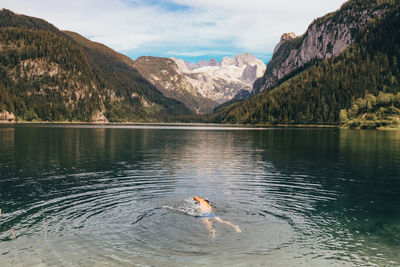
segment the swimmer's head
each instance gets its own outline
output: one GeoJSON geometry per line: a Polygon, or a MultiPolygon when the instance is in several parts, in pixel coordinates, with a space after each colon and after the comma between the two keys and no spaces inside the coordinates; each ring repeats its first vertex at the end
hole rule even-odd
{"type": "Polygon", "coordinates": [[[196,196],[193,198],[193,199],[198,202],[204,201],[208,203],[209,203],[209,201],[200,197],[196,196]]]}
{"type": "Polygon", "coordinates": [[[198,202],[199,202],[204,199],[202,199],[202,198],[195,196],[193,199],[198,202]]]}

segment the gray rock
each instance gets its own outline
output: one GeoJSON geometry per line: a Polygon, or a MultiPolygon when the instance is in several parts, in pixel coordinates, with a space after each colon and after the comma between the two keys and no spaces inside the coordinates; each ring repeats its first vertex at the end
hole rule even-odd
{"type": "Polygon", "coordinates": [[[360,28],[373,18],[381,17],[388,10],[384,8],[372,9],[357,9],[349,8],[336,13],[332,13],[332,16],[322,21],[316,20],[309,27],[303,36],[297,37],[292,33],[282,35],[281,40],[275,48],[273,56],[265,72],[262,83],[255,89],[261,91],[276,86],[279,82],[287,76],[303,67],[314,60],[323,60],[338,55],[351,45],[354,40],[355,34],[360,28]]]}
{"type": "Polygon", "coordinates": [[[249,84],[254,83],[254,81],[258,78],[257,75],[257,67],[256,65],[252,66],[251,65],[247,65],[243,72],[241,77],[240,78],[242,81],[249,84]]]}

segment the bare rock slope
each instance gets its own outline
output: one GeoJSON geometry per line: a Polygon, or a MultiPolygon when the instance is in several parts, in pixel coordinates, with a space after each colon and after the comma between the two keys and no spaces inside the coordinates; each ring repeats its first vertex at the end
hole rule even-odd
{"type": "Polygon", "coordinates": [[[357,4],[357,1],[350,1],[342,6],[340,12],[334,12],[315,20],[308,28],[306,32],[302,36],[296,37],[294,33],[287,33],[283,34],[280,41],[274,50],[273,56],[267,67],[266,71],[261,82],[257,82],[255,88],[256,93],[260,91],[274,87],[282,81],[316,61],[326,59],[340,54],[353,43],[355,35],[367,22],[374,18],[381,18],[388,10],[385,5],[365,7],[357,4]]]}

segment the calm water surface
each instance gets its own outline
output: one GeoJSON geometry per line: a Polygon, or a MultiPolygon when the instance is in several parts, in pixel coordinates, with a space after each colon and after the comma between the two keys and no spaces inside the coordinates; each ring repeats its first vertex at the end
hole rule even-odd
{"type": "Polygon", "coordinates": [[[0,266],[14,265],[89,266],[195,266],[199,265],[270,266],[319,266],[400,265],[400,131],[360,131],[329,129],[253,129],[190,127],[154,127],[50,126],[36,125],[12,126],[2,125],[0,129],[0,206],[2,213],[0,220],[0,266]],[[209,199],[220,217],[240,226],[244,231],[238,234],[230,227],[215,223],[216,237],[211,236],[200,218],[193,200],[195,194],[209,199]]]}

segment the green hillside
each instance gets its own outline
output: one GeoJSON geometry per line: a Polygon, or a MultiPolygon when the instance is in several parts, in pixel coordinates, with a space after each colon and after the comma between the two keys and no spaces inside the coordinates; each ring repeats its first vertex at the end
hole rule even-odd
{"type": "Polygon", "coordinates": [[[340,55],[321,62],[316,62],[311,66],[271,90],[266,90],[255,96],[243,102],[234,104],[218,112],[211,118],[214,122],[233,123],[316,123],[320,124],[327,123],[339,123],[339,110],[349,108],[354,100],[368,93],[376,95],[380,92],[395,93],[399,91],[400,72],[399,68],[400,52],[400,19],[399,4],[392,3],[391,11],[380,20],[374,19],[362,30],[356,36],[355,42],[340,55]]]}
{"type": "Polygon", "coordinates": [[[43,20],[17,14],[3,8],[0,12],[0,111],[4,110],[14,113],[18,120],[65,121],[101,121],[106,119],[110,121],[165,121],[178,114],[190,114],[189,109],[179,102],[165,97],[154,87],[144,79],[138,73],[130,64],[131,60],[101,44],[92,42],[77,34],[69,32],[62,32],[43,20]]]}
{"type": "Polygon", "coordinates": [[[167,98],[144,78],[139,73],[134,67],[131,59],[110,49],[102,44],[90,41],[76,33],[70,32],[64,32],[78,43],[87,57],[100,84],[100,90],[102,95],[105,99],[106,115],[111,121],[167,121],[174,118],[174,116],[182,114],[191,114],[190,110],[180,102],[171,98],[167,98]]]}

